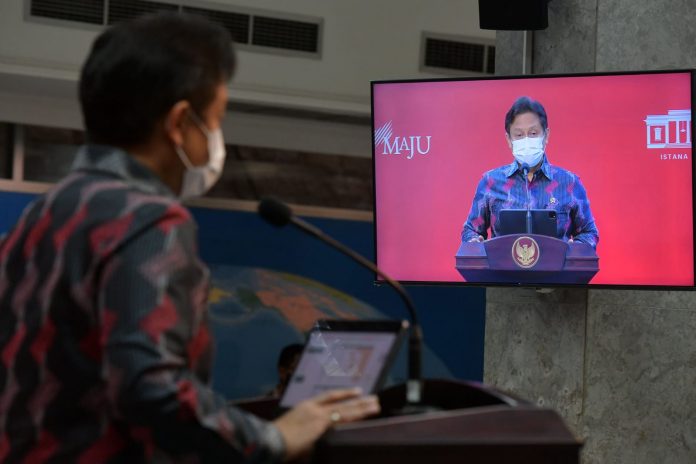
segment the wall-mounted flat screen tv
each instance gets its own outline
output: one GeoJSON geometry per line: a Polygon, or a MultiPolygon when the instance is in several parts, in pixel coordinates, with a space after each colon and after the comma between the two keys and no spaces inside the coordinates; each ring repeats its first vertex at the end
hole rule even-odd
{"type": "Polygon", "coordinates": [[[404,283],[444,283],[478,285],[694,288],[694,165],[692,153],[692,112],[694,71],[665,71],[423,80],[377,81],[372,84],[376,264],[393,278],[404,283]]]}

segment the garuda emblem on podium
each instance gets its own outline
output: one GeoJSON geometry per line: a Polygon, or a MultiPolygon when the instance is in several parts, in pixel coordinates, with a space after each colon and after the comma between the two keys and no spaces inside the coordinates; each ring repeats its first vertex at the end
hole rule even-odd
{"type": "Polygon", "coordinates": [[[517,265],[523,268],[531,268],[538,262],[540,255],[540,250],[536,241],[532,237],[523,236],[514,241],[512,248],[512,258],[517,265]]]}

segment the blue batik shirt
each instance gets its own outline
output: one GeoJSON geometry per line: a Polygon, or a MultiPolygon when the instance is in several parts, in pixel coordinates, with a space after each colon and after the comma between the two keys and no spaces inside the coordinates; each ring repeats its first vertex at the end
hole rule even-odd
{"type": "MultiPolygon", "coordinates": [[[[550,164],[545,155],[540,169],[536,170],[529,185],[530,209],[542,209],[555,210],[557,214],[557,237],[566,241],[571,239],[596,247],[599,237],[586,191],[578,176],[567,170],[550,164]]],[[[514,160],[511,164],[494,169],[483,174],[476,191],[469,214],[461,235],[463,243],[481,236],[488,238],[488,229],[491,228],[491,237],[499,236],[498,223],[499,212],[504,209],[527,209],[527,195],[524,172],[514,160]]]]}

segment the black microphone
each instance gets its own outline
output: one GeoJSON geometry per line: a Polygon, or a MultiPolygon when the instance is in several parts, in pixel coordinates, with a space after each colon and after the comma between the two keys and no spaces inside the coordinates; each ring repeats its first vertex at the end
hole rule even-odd
{"type": "Polygon", "coordinates": [[[409,312],[411,320],[409,343],[409,367],[407,387],[407,403],[416,404],[421,403],[422,391],[421,364],[422,340],[422,332],[419,324],[415,307],[411,299],[401,284],[393,280],[369,260],[326,234],[318,228],[295,216],[288,205],[272,197],[265,197],[259,202],[258,213],[264,220],[277,227],[282,227],[290,223],[338,250],[355,261],[383,278],[385,282],[395,289],[404,302],[409,312]]]}
{"type": "Polygon", "coordinates": [[[529,185],[528,172],[529,168],[525,164],[523,167],[523,171],[525,179],[526,187],[527,204],[526,219],[526,233],[531,235],[532,231],[532,224],[531,207],[530,202],[531,204],[529,189],[529,185]]]}

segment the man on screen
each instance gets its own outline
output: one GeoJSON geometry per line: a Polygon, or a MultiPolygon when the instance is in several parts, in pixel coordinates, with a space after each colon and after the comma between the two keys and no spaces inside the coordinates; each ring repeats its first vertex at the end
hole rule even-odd
{"type": "Polygon", "coordinates": [[[482,241],[486,239],[490,227],[492,237],[499,235],[498,220],[500,211],[506,209],[547,209],[557,211],[557,237],[568,242],[581,242],[596,247],[599,237],[586,192],[578,176],[567,170],[550,164],[545,150],[549,137],[547,114],[541,103],[523,95],[515,101],[505,117],[505,136],[514,158],[512,163],[484,173],[478,185],[469,215],[462,231],[462,242],[482,241]]]}

